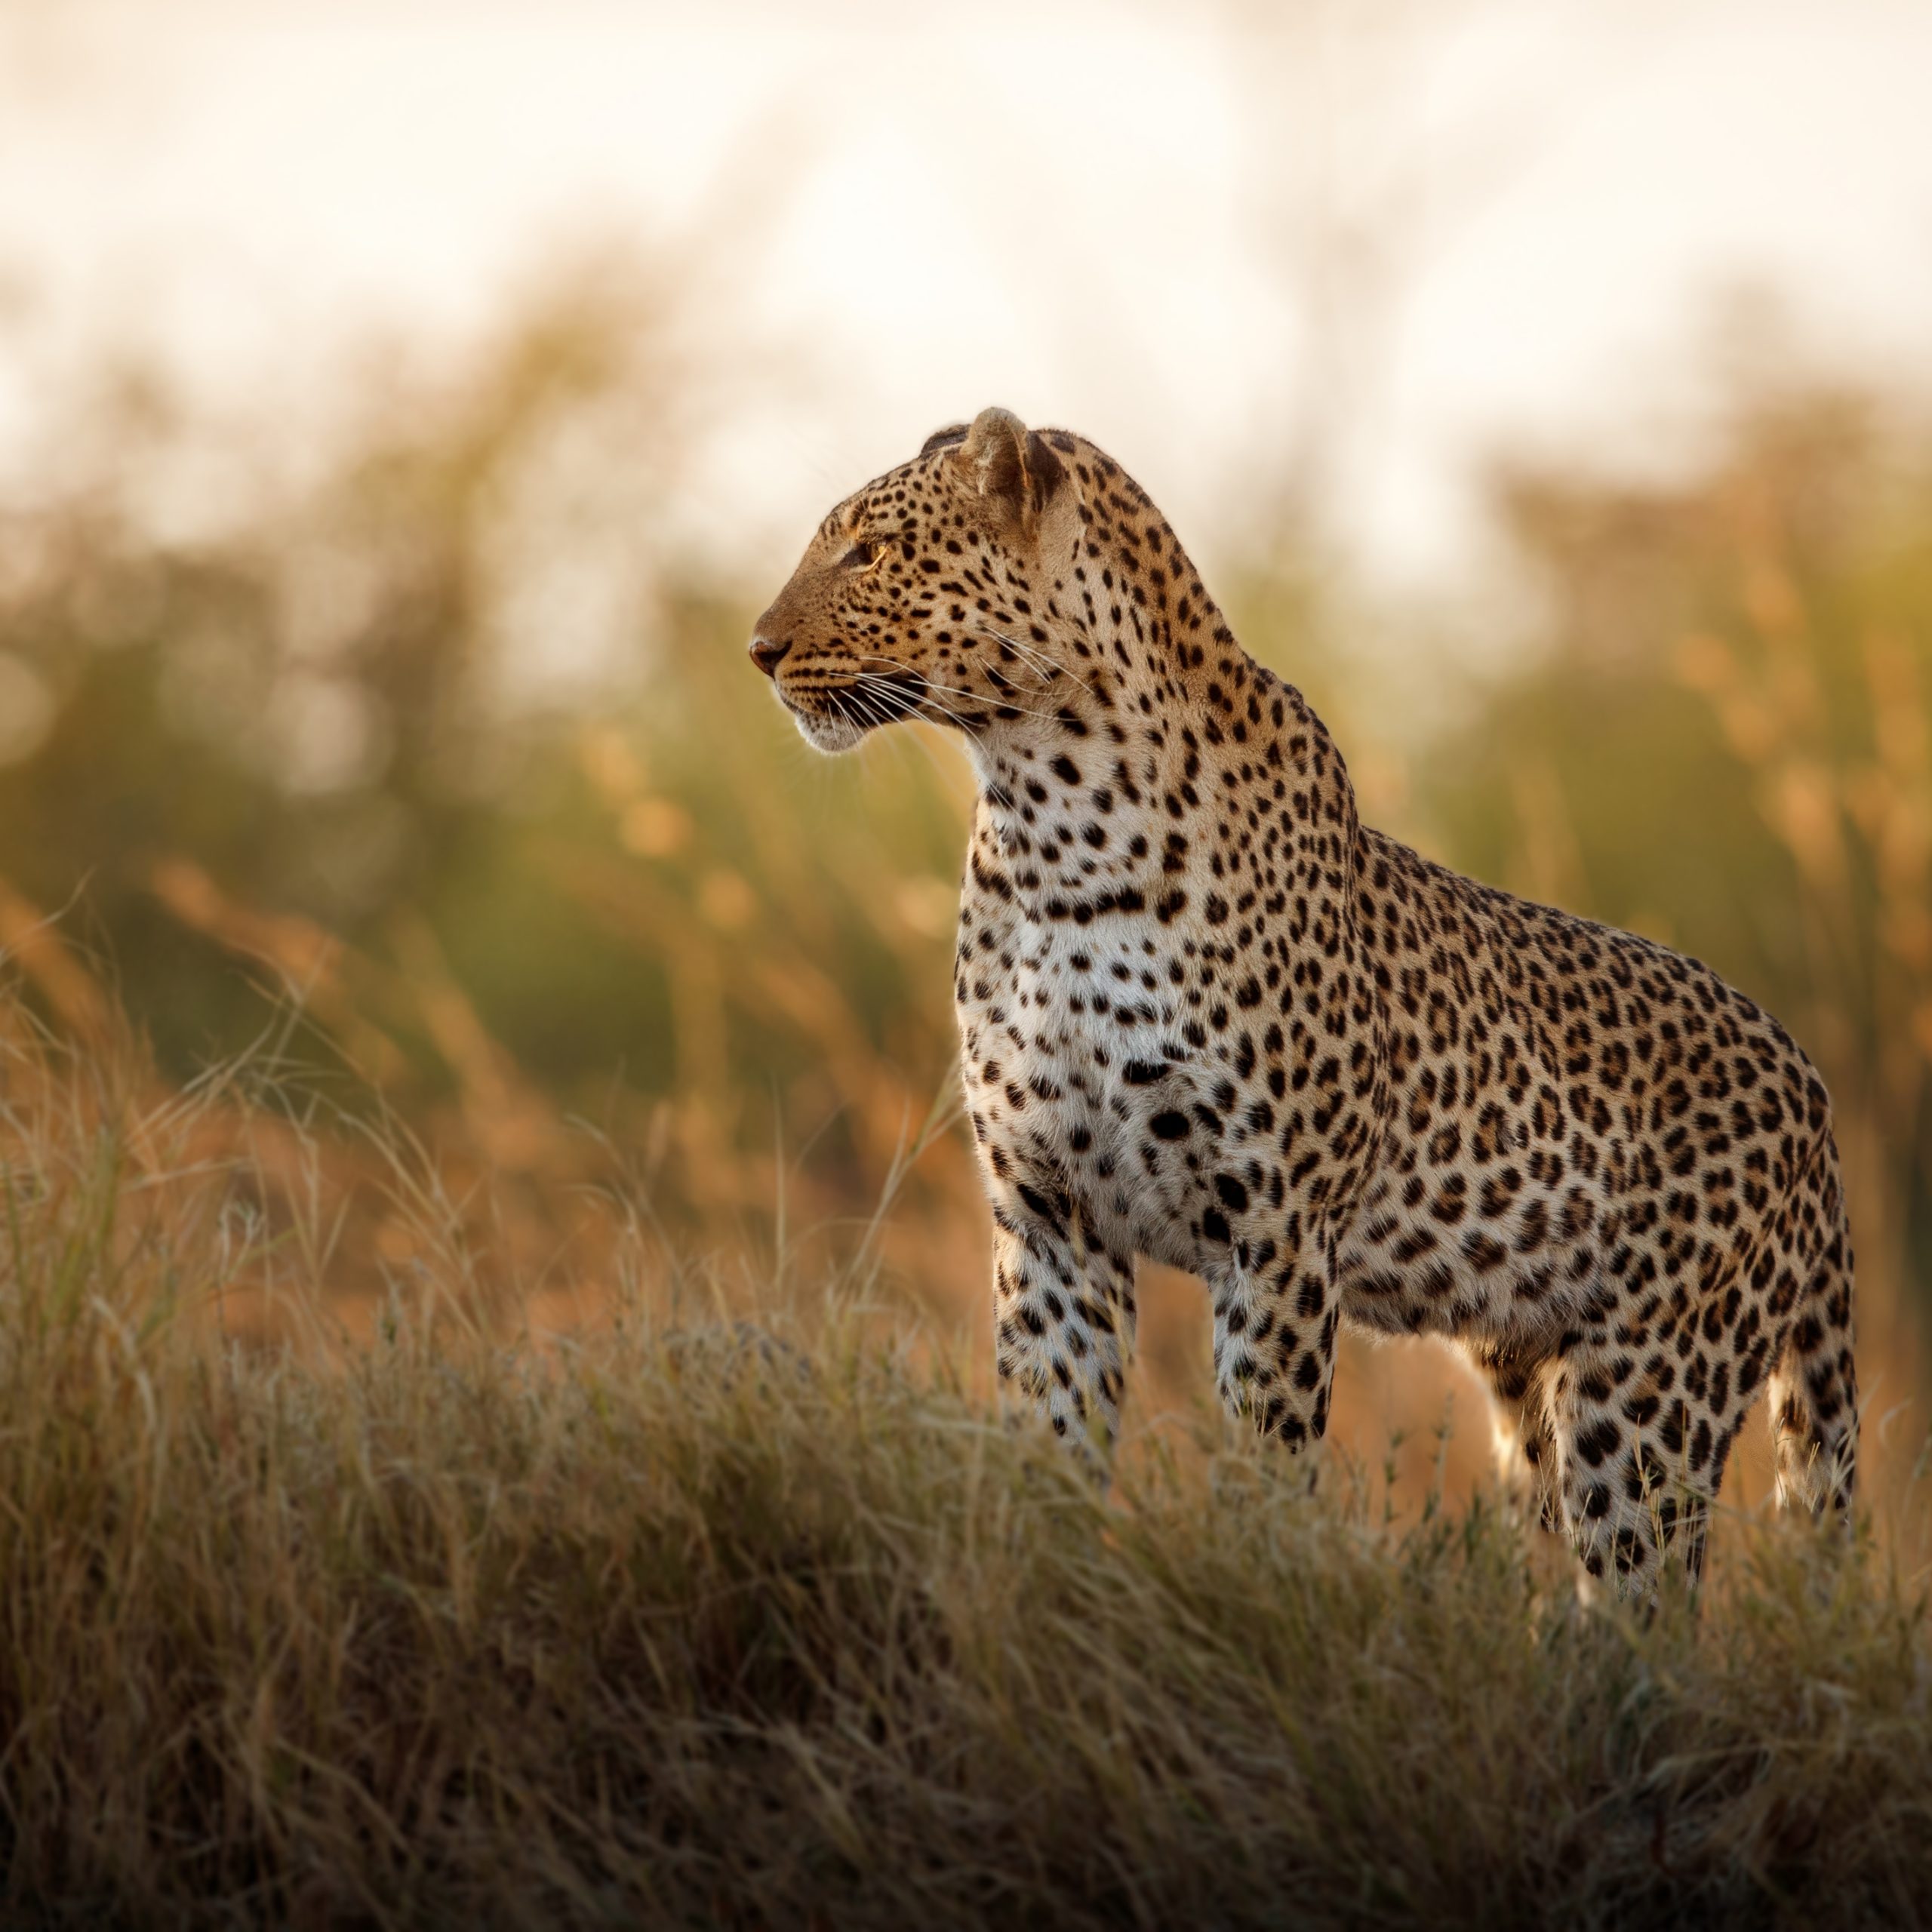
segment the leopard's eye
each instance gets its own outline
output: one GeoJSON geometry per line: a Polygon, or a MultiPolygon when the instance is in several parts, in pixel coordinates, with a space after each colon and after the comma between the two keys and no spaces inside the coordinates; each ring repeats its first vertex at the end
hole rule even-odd
{"type": "Polygon", "coordinates": [[[841,567],[857,569],[869,567],[877,558],[883,546],[877,543],[867,539],[856,543],[841,560],[841,567]]]}

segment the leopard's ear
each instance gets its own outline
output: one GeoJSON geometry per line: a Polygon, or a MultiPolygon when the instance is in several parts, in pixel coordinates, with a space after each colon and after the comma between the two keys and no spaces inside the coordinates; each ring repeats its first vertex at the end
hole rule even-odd
{"type": "Polygon", "coordinates": [[[1057,456],[1037,434],[1031,432],[1010,411],[993,406],[981,411],[967,432],[960,453],[981,494],[1004,500],[1023,520],[1029,520],[1042,509],[1064,479],[1065,470],[1057,456]]]}
{"type": "Polygon", "coordinates": [[[918,453],[923,457],[938,449],[960,443],[964,439],[968,433],[968,425],[962,423],[955,423],[936,431],[927,438],[918,453]]]}

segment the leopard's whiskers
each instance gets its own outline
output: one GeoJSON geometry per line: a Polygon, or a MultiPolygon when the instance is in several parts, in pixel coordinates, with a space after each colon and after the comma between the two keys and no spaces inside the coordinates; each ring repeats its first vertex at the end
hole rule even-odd
{"type": "MultiPolygon", "coordinates": [[[[937,684],[921,673],[921,682],[927,691],[946,694],[992,709],[1013,711],[1018,715],[1035,718],[1049,724],[1060,721],[1055,715],[1011,703],[1009,700],[997,697],[989,697],[960,688],[937,684]]],[[[868,653],[869,661],[894,665],[903,675],[906,667],[898,664],[897,660],[868,653]]],[[[892,679],[881,678],[881,681],[891,683],[892,679]]]]}
{"type": "Polygon", "coordinates": [[[1091,697],[1096,695],[1091,685],[1066,664],[1031,642],[1025,642],[983,623],[974,626],[983,635],[990,637],[1026,660],[1032,660],[1036,667],[1044,666],[1049,675],[1064,675],[1086,691],[1091,697]]]}

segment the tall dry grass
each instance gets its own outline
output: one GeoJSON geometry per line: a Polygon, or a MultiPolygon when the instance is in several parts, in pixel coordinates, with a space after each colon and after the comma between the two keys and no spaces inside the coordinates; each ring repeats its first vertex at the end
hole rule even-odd
{"type": "MultiPolygon", "coordinates": [[[[547,1343],[477,1311],[475,1235],[457,1225],[395,1277],[369,1343],[324,1349],[238,1337],[225,1321],[235,1293],[266,1294],[328,1338],[329,1210],[289,1198],[288,1161],[326,1165],[325,1127],[239,1066],[183,1095],[158,1081],[125,1038],[56,1043],[8,996],[0,1021],[0,1907],[11,1924],[425,1926],[1175,1924],[1914,1923],[1932,1914],[1932,1654],[1924,1581],[1887,1546],[1749,1526],[1699,1615],[1580,1610],[1561,1552],[1487,1497],[1397,1524],[1377,1481],[1337,1464],[1314,1500],[1247,1441],[1140,1448],[1106,1498],[1041,1435],[1003,1429],[937,1350],[866,1308],[869,1277],[819,1283],[810,1309],[689,1269],[623,1294],[603,1329],[547,1343]]],[[[401,1198],[422,1186],[416,1153],[374,1140],[369,1155],[401,1198]]]]}

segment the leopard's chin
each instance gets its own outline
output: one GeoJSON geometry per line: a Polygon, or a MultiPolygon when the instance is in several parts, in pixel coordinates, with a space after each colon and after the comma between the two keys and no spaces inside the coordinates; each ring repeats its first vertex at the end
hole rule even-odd
{"type": "Polygon", "coordinates": [[[800,734],[808,743],[823,755],[834,755],[857,747],[872,728],[871,721],[857,718],[842,709],[822,710],[808,708],[774,685],[774,694],[783,709],[791,716],[800,734]]]}
{"type": "Polygon", "coordinates": [[[820,715],[788,706],[801,735],[814,749],[825,755],[835,755],[854,749],[867,736],[871,727],[838,715],[820,715]]]}
{"type": "Polygon", "coordinates": [[[831,685],[815,688],[810,706],[779,687],[779,700],[790,712],[807,742],[823,753],[835,754],[852,749],[875,728],[915,714],[928,687],[917,672],[907,672],[866,678],[863,685],[831,685]]]}

